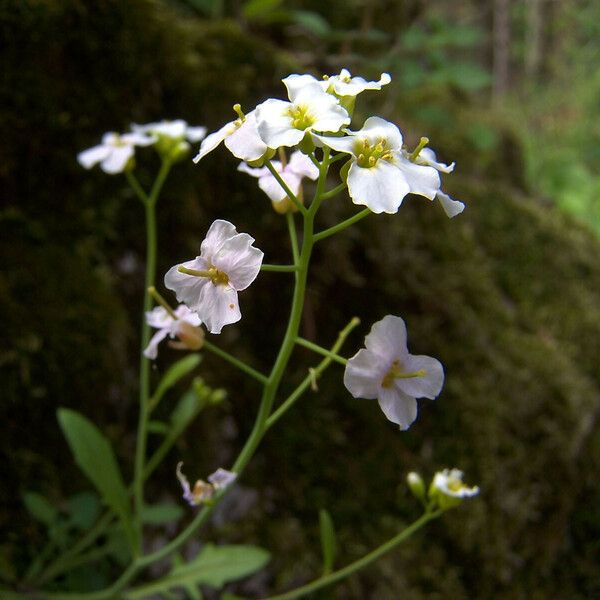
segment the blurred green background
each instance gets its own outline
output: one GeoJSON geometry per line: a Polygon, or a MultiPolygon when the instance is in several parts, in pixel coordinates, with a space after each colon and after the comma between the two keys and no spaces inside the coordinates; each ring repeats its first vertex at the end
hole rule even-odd
{"type": "MultiPolygon", "coordinates": [[[[419,514],[403,483],[407,471],[419,470],[428,478],[439,468],[457,466],[482,488],[481,497],[449,514],[388,557],[318,598],[355,599],[588,598],[600,596],[600,439],[595,431],[600,411],[600,102],[600,5],[592,0],[487,0],[481,1],[305,0],[1,0],[0,5],[0,187],[1,404],[0,578],[15,586],[46,541],[45,522],[67,517],[74,501],[90,488],[75,466],[56,423],[56,407],[69,405],[93,419],[111,438],[126,476],[131,472],[136,417],[137,333],[143,283],[143,214],[123,178],[79,168],[75,154],[97,143],[102,133],[164,118],[182,118],[213,131],[231,117],[234,102],[248,109],[268,97],[284,95],[280,79],[291,72],[336,73],[342,67],[372,79],[387,70],[394,80],[382,93],[360,96],[354,122],[375,113],[398,123],[410,145],[426,134],[444,162],[457,161],[456,174],[446,178],[446,191],[467,204],[465,212],[450,222],[439,208],[418,197],[408,197],[397,215],[373,217],[321,246],[316,253],[303,322],[303,335],[327,345],[353,314],[363,319],[342,353],[353,355],[372,323],[389,313],[403,316],[408,325],[411,351],[438,357],[446,366],[446,387],[437,402],[421,402],[419,419],[407,433],[399,433],[372,402],[353,400],[341,385],[342,372],[335,366],[272,434],[208,530],[213,541],[262,544],[275,556],[264,573],[230,589],[253,598],[302,583],[319,571],[318,508],[328,508],[340,538],[340,564],[353,560],[399,530],[419,514]],[[22,502],[27,491],[43,495],[59,512],[50,516],[22,502]]],[[[252,180],[235,172],[236,163],[226,151],[215,151],[197,167],[187,160],[168,181],[159,208],[159,273],[194,252],[213,219],[226,218],[254,236],[270,263],[285,260],[286,228],[252,180]]],[[[206,355],[199,372],[208,383],[228,389],[228,401],[204,412],[149,483],[149,498],[179,500],[174,465],[183,458],[193,478],[231,461],[251,426],[257,406],[257,388],[216,358],[206,355]]],[[[282,333],[290,287],[285,275],[265,273],[240,299],[245,320],[224,332],[217,342],[260,369],[268,369],[282,333]]],[[[60,590],[102,588],[121,572],[117,552],[81,566],[53,582],[60,590]]],[[[321,225],[332,225],[355,210],[341,197],[323,210],[321,225]]],[[[149,184],[158,163],[148,150],[138,160],[140,179],[149,184]]],[[[299,350],[289,382],[297,381],[316,358],[299,350]]],[[[69,546],[72,533],[50,529],[58,548],[69,546]]],[[[156,378],[177,355],[166,351],[156,363],[156,378]]],[[[173,529],[157,527],[152,543],[162,543],[173,529]]],[[[89,523],[98,510],[88,497],[89,523]]]]}

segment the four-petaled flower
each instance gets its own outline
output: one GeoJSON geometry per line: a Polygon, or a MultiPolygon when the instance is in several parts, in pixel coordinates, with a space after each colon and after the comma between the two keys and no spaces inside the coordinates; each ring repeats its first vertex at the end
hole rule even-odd
{"type": "MultiPolygon", "coordinates": [[[[289,162],[284,166],[280,161],[272,161],[272,165],[293,193],[298,197],[301,191],[301,183],[303,176],[315,181],[319,174],[319,170],[308,157],[299,151],[295,151],[291,156],[289,162]]],[[[283,202],[288,197],[286,193],[267,167],[257,168],[251,168],[246,163],[242,163],[238,166],[238,170],[248,174],[259,179],[258,183],[260,188],[271,200],[276,210],[283,202]]],[[[285,210],[288,208],[283,206],[281,208],[285,210]]]]}
{"type": "Polygon", "coordinates": [[[300,143],[306,135],[312,132],[337,132],[344,126],[350,124],[350,118],[347,112],[339,103],[338,99],[331,95],[324,92],[318,82],[300,86],[288,86],[289,102],[278,99],[269,99],[256,107],[256,118],[259,135],[270,148],[277,148],[283,146],[294,146],[300,143]]]}
{"type": "Polygon", "coordinates": [[[179,349],[198,350],[202,345],[204,334],[200,327],[201,321],[198,315],[190,310],[187,306],[180,304],[171,314],[161,306],[155,307],[152,311],[146,312],[146,321],[150,326],[159,330],[153,336],[144,352],[145,357],[156,360],[159,343],[169,335],[171,339],[177,337],[179,341],[170,344],[179,349]]]}
{"type": "Polygon", "coordinates": [[[194,259],[172,267],[164,277],[165,286],[175,292],[178,300],[196,312],[211,333],[219,334],[223,326],[239,321],[241,317],[237,292],[245,289],[256,279],[262,263],[263,252],[251,245],[255,239],[245,233],[238,233],[233,224],[224,220],[216,220],[209,229],[201,247],[200,255],[194,259]]]}
{"type": "Polygon", "coordinates": [[[209,135],[202,141],[199,152],[192,162],[197,163],[207,154],[213,150],[223,141],[232,154],[243,161],[255,161],[260,159],[270,150],[258,134],[255,111],[244,115],[239,104],[235,104],[233,108],[238,115],[237,119],[226,124],[217,131],[209,135]]]}
{"type": "Polygon", "coordinates": [[[183,463],[181,462],[177,464],[176,475],[183,489],[183,498],[192,506],[197,506],[204,503],[209,503],[217,492],[223,490],[232,484],[237,478],[237,474],[221,468],[218,469],[208,477],[208,483],[202,480],[197,480],[192,491],[188,480],[181,470],[183,463]]]}
{"type": "Polygon", "coordinates": [[[153,144],[155,140],[154,138],[138,132],[128,133],[120,135],[113,132],[107,132],[102,139],[102,143],[79,153],[77,157],[78,162],[85,168],[89,169],[100,162],[101,169],[108,174],[115,174],[123,172],[130,162],[134,155],[134,150],[135,146],[147,146],[153,144]]]}
{"type": "Polygon", "coordinates": [[[389,420],[399,425],[402,430],[407,430],[417,416],[417,398],[423,397],[433,399],[441,392],[444,379],[443,367],[437,359],[423,355],[416,356],[409,353],[407,347],[407,334],[404,321],[400,317],[389,315],[373,325],[365,340],[365,349],[361,349],[355,356],[348,360],[344,375],[344,385],[355,398],[378,399],[380,407],[389,420]]]}
{"type": "Polygon", "coordinates": [[[324,144],[337,151],[350,154],[352,157],[347,179],[349,194],[355,204],[365,205],[375,213],[396,213],[404,197],[410,192],[426,196],[430,199],[434,198],[440,186],[440,180],[437,170],[429,166],[417,165],[403,155],[402,145],[403,139],[400,130],[393,124],[379,117],[371,117],[366,120],[362,129],[342,137],[315,136],[324,144]]]}

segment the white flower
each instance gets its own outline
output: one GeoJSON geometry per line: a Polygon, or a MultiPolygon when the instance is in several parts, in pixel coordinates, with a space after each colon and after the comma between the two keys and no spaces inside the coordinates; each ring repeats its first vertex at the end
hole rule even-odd
{"type": "Polygon", "coordinates": [[[315,136],[324,144],[337,151],[350,154],[352,157],[347,179],[349,194],[354,204],[365,205],[375,213],[396,213],[404,198],[410,191],[434,199],[440,184],[439,175],[434,168],[415,164],[403,157],[402,143],[403,139],[400,130],[393,124],[378,117],[370,117],[366,121],[362,129],[356,132],[350,132],[344,137],[315,136]]]}
{"type": "Polygon", "coordinates": [[[159,330],[151,339],[147,347],[144,351],[144,356],[153,360],[157,357],[158,344],[168,336],[171,338],[179,337],[180,343],[174,343],[175,347],[191,349],[198,349],[202,346],[203,332],[199,328],[201,321],[197,314],[193,312],[186,306],[182,304],[177,307],[174,311],[175,318],[164,308],[160,306],[155,307],[152,311],[146,312],[146,321],[150,326],[159,330]]]}
{"type": "Polygon", "coordinates": [[[240,104],[235,104],[234,109],[239,115],[237,119],[226,124],[222,128],[206,137],[202,142],[199,152],[193,160],[196,164],[207,154],[213,150],[223,141],[232,154],[243,161],[254,161],[263,157],[270,150],[258,134],[255,111],[252,111],[246,115],[242,114],[240,104]]]}
{"type": "Polygon", "coordinates": [[[230,222],[223,220],[216,220],[209,229],[206,237],[201,245],[200,255],[194,259],[173,267],[165,275],[165,286],[175,292],[178,300],[186,304],[195,311],[211,333],[219,334],[223,326],[239,321],[241,317],[239,308],[237,292],[246,289],[257,276],[264,256],[262,251],[252,246],[255,239],[245,233],[237,233],[236,228],[230,222]]]}
{"type": "MultiPolygon", "coordinates": [[[[319,174],[319,170],[306,155],[299,151],[295,151],[291,156],[288,164],[284,166],[278,161],[272,161],[272,165],[295,195],[298,196],[300,191],[302,178],[306,177],[312,180],[316,180],[319,174]]],[[[237,169],[259,179],[258,183],[261,190],[275,203],[279,203],[287,198],[287,194],[272,174],[267,167],[257,168],[252,168],[242,162],[237,169]]]]}
{"type": "Polygon", "coordinates": [[[288,87],[289,102],[277,99],[269,99],[256,107],[256,118],[259,135],[270,148],[277,148],[283,146],[294,146],[300,143],[306,134],[310,132],[337,132],[344,126],[350,124],[350,118],[347,112],[339,103],[338,99],[331,95],[324,92],[319,83],[315,82],[307,85],[288,87]]]}
{"type": "Polygon", "coordinates": [[[176,140],[187,140],[191,142],[198,142],[204,138],[206,134],[206,128],[201,126],[196,127],[188,125],[186,121],[181,119],[175,120],[165,120],[158,122],[141,125],[134,124],[131,129],[135,132],[170,138],[176,140]]]}
{"type": "Polygon", "coordinates": [[[188,480],[181,470],[183,463],[181,462],[177,464],[176,475],[183,489],[183,498],[192,506],[197,506],[204,503],[209,503],[212,499],[217,491],[223,490],[233,483],[237,479],[237,474],[220,468],[208,477],[209,484],[202,480],[197,480],[192,491],[188,480]]]}
{"type": "Polygon", "coordinates": [[[412,424],[417,415],[417,404],[415,398],[422,397],[433,399],[440,393],[444,379],[443,367],[437,359],[431,357],[410,355],[407,348],[407,335],[404,321],[399,317],[389,315],[373,325],[365,340],[366,349],[362,349],[348,361],[344,375],[344,385],[354,397],[373,399],[377,398],[380,406],[387,418],[405,430],[412,424]]]}
{"type": "Polygon", "coordinates": [[[466,486],[462,480],[463,476],[463,472],[457,469],[446,469],[436,473],[429,488],[428,496],[439,508],[444,510],[458,506],[463,499],[476,496],[480,491],[478,486],[470,487],[466,486]]]}
{"type": "Polygon", "coordinates": [[[320,81],[311,75],[299,75],[293,74],[282,80],[287,88],[296,90],[311,83],[318,83],[324,91],[341,97],[356,96],[366,90],[381,90],[382,86],[389,84],[391,80],[390,74],[385,73],[381,74],[379,81],[367,81],[361,77],[352,77],[349,71],[343,68],[338,75],[326,76],[320,81]]]}
{"type": "Polygon", "coordinates": [[[134,155],[134,146],[147,146],[153,144],[155,140],[153,138],[138,132],[128,133],[120,135],[113,132],[109,132],[104,135],[101,144],[93,147],[78,154],[77,160],[84,168],[89,169],[98,163],[101,163],[101,169],[105,172],[111,174],[115,174],[123,172],[130,160],[134,155]]]}

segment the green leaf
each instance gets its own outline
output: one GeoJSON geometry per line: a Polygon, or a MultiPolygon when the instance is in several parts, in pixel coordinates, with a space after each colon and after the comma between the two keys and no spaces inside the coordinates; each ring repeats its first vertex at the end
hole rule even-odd
{"type": "Polygon", "coordinates": [[[175,504],[169,502],[158,504],[145,506],[142,512],[142,521],[148,524],[155,525],[160,525],[179,520],[182,516],[184,511],[181,507],[175,504]]]}
{"type": "Polygon", "coordinates": [[[197,377],[192,388],[182,396],[172,413],[170,417],[171,425],[171,429],[170,436],[177,437],[181,434],[193,419],[195,418],[205,405],[211,392],[210,388],[204,385],[201,379],[197,377]]]}
{"type": "Polygon", "coordinates": [[[183,377],[199,365],[202,358],[199,354],[189,354],[172,365],[167,371],[161,380],[150,400],[150,407],[153,408],[159,403],[163,395],[183,377]]]}
{"type": "Polygon", "coordinates": [[[70,497],[67,503],[69,512],[71,516],[71,524],[82,530],[86,530],[90,528],[99,516],[100,510],[100,502],[98,496],[92,492],[81,492],[70,497]]]}
{"type": "Polygon", "coordinates": [[[119,518],[128,536],[130,543],[134,544],[134,533],[132,528],[128,495],[115,457],[109,442],[93,423],[80,414],[73,410],[61,408],[58,412],[58,420],[77,464],[95,486],[103,499],[119,518]]]}
{"type": "Polygon", "coordinates": [[[242,11],[244,16],[247,20],[260,19],[268,15],[269,12],[281,6],[282,0],[248,0],[243,7],[242,11]]]}
{"type": "Polygon", "coordinates": [[[333,522],[329,514],[325,509],[320,509],[319,516],[320,534],[323,558],[323,573],[326,574],[331,573],[334,564],[336,552],[336,537],[333,522]]]}
{"type": "Polygon", "coordinates": [[[208,543],[193,560],[186,564],[176,565],[168,575],[163,579],[130,591],[127,595],[128,600],[140,599],[152,594],[160,593],[175,588],[186,588],[190,586],[203,584],[219,589],[227,583],[247,576],[261,569],[268,561],[270,557],[268,552],[255,546],[239,545],[231,545],[217,546],[208,543]]]}
{"type": "Polygon", "coordinates": [[[57,519],[59,514],[58,509],[51,504],[46,498],[39,494],[34,492],[27,492],[23,494],[23,500],[26,508],[31,515],[37,520],[48,526],[52,525],[57,519]]]}

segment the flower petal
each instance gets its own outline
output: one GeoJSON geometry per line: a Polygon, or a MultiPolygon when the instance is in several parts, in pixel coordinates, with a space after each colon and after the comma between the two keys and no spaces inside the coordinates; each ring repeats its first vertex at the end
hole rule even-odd
{"type": "Polygon", "coordinates": [[[246,117],[243,123],[225,139],[225,145],[233,155],[241,160],[248,161],[259,160],[269,149],[259,134],[257,126],[255,111],[251,111],[246,117]]]}
{"type": "Polygon", "coordinates": [[[216,131],[205,137],[201,144],[198,154],[194,157],[193,162],[197,163],[205,156],[214,149],[226,138],[235,132],[237,128],[234,122],[228,122],[223,127],[216,131]]]}
{"type": "Polygon", "coordinates": [[[417,402],[414,398],[392,387],[393,388],[381,388],[378,398],[379,404],[387,419],[399,426],[401,430],[407,430],[417,417],[417,402]]]}
{"type": "Polygon", "coordinates": [[[305,131],[293,128],[292,119],[289,113],[292,104],[278,99],[269,99],[256,107],[256,116],[258,131],[259,135],[270,148],[277,148],[281,146],[294,146],[302,140],[305,134],[305,131]]]}
{"type": "Polygon", "coordinates": [[[425,371],[425,375],[421,377],[405,378],[397,378],[394,383],[397,388],[409,395],[418,398],[424,397],[430,399],[435,399],[441,391],[444,381],[444,372],[442,364],[436,359],[432,357],[421,355],[410,355],[403,363],[404,370],[409,373],[422,370],[425,371]]]}
{"type": "Polygon", "coordinates": [[[299,151],[295,151],[291,156],[288,164],[284,170],[284,173],[293,173],[301,177],[306,177],[312,180],[316,180],[319,175],[319,170],[306,155],[299,151]]]}
{"type": "Polygon", "coordinates": [[[402,148],[403,138],[399,129],[396,125],[377,116],[367,118],[361,130],[357,132],[358,137],[368,139],[371,144],[376,144],[381,140],[385,140],[392,151],[398,151],[402,148]]]}
{"type": "Polygon", "coordinates": [[[165,287],[175,292],[178,301],[186,303],[191,310],[198,312],[199,299],[203,286],[204,288],[210,280],[203,277],[197,277],[182,273],[177,269],[181,265],[189,269],[203,270],[206,266],[205,262],[201,259],[197,258],[174,266],[166,273],[164,280],[165,287]]]}
{"type": "Polygon", "coordinates": [[[163,328],[169,326],[173,319],[169,314],[164,307],[160,306],[155,306],[152,310],[145,313],[146,320],[147,324],[154,328],[163,328]]]}
{"type": "Polygon", "coordinates": [[[101,163],[102,170],[109,174],[114,174],[123,172],[128,162],[135,152],[133,146],[123,146],[114,148],[109,154],[101,163]]]}
{"type": "Polygon", "coordinates": [[[287,88],[289,100],[293,102],[301,89],[307,85],[319,84],[323,90],[323,83],[318,80],[313,76],[309,74],[297,75],[299,74],[293,74],[281,80],[287,88]]]}
{"type": "Polygon", "coordinates": [[[243,162],[238,165],[237,170],[245,173],[253,177],[259,178],[266,176],[271,176],[270,170],[266,167],[255,168],[251,167],[244,162],[243,162]]]}
{"type": "Polygon", "coordinates": [[[229,281],[231,287],[238,291],[244,290],[252,283],[259,273],[264,255],[262,251],[252,245],[255,239],[246,233],[240,233],[226,240],[212,259],[214,266],[219,270],[227,274],[229,281]]]}
{"type": "Polygon", "coordinates": [[[355,156],[354,148],[358,141],[356,134],[352,133],[352,134],[342,137],[314,135],[315,138],[330,148],[338,152],[346,153],[355,156]]]}
{"type": "Polygon", "coordinates": [[[348,190],[354,204],[365,205],[375,213],[380,213],[384,212],[392,214],[397,212],[404,198],[409,193],[410,188],[395,165],[384,160],[379,160],[374,167],[368,168],[359,167],[355,161],[351,166],[348,175],[348,190]]]}
{"type": "Polygon", "coordinates": [[[198,142],[203,139],[206,135],[207,129],[206,127],[200,126],[194,127],[188,126],[186,132],[185,137],[191,142],[198,142]]]}
{"type": "Polygon", "coordinates": [[[388,315],[374,324],[365,339],[365,347],[372,352],[380,356],[388,359],[388,364],[395,360],[399,360],[404,363],[409,356],[407,346],[407,335],[406,326],[404,320],[400,317],[392,315],[388,315]]]}
{"type": "Polygon", "coordinates": [[[353,357],[348,360],[344,374],[344,385],[354,398],[374,399],[378,397],[380,384],[389,366],[389,361],[387,361],[379,355],[367,349],[361,349],[353,357]]]}
{"type": "Polygon", "coordinates": [[[441,191],[438,191],[436,195],[436,199],[439,200],[441,206],[448,217],[451,218],[463,212],[465,208],[465,204],[463,202],[453,199],[449,196],[441,191]]]}
{"type": "Polygon", "coordinates": [[[418,161],[425,165],[430,166],[434,168],[439,171],[446,173],[450,173],[454,170],[455,164],[454,162],[449,165],[442,163],[437,161],[437,158],[435,153],[432,149],[425,147],[420,152],[417,158],[418,161]]]}
{"type": "Polygon", "coordinates": [[[161,341],[166,338],[169,333],[169,329],[159,329],[152,337],[148,345],[143,352],[144,356],[149,359],[153,360],[157,358],[158,346],[161,341]]]}
{"type": "Polygon", "coordinates": [[[229,324],[239,321],[241,318],[236,290],[229,286],[219,285],[214,285],[212,282],[208,281],[207,285],[203,286],[200,295],[198,307],[198,314],[210,332],[214,334],[220,334],[223,326],[229,324]]]}
{"type": "Polygon", "coordinates": [[[106,159],[111,152],[111,148],[104,145],[97,145],[87,150],[83,151],[77,155],[77,160],[82,167],[89,169],[98,163],[106,159]]]}
{"type": "Polygon", "coordinates": [[[441,184],[439,173],[432,167],[416,164],[400,155],[395,163],[404,176],[410,187],[410,192],[416,194],[421,195],[431,200],[433,200],[438,192],[441,184]]]}
{"type": "Polygon", "coordinates": [[[201,244],[201,256],[211,261],[213,256],[217,253],[226,241],[237,234],[237,230],[233,224],[225,220],[217,219],[211,225],[207,233],[205,238],[201,244]]]}

